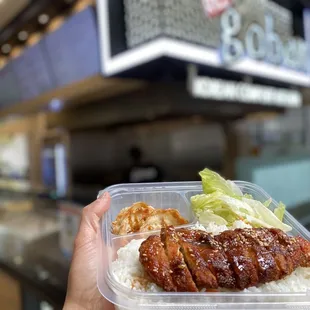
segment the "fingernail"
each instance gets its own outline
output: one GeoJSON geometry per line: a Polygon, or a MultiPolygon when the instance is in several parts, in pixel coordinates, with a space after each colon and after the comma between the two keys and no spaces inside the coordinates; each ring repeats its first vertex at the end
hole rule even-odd
{"type": "Polygon", "coordinates": [[[101,200],[105,200],[107,197],[107,192],[105,192],[97,199],[101,200]]]}

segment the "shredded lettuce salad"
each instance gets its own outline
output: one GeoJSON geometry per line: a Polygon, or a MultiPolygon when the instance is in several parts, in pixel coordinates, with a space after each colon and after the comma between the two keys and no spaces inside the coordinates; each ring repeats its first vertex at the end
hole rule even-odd
{"type": "Polygon", "coordinates": [[[291,230],[291,227],[283,223],[283,219],[286,207],[283,203],[280,203],[277,208],[273,211],[269,208],[272,202],[272,198],[263,203],[254,199],[250,194],[243,194],[239,187],[232,181],[226,180],[216,173],[208,169],[204,169],[200,174],[202,180],[203,194],[191,197],[191,204],[193,209],[199,220],[202,224],[206,225],[212,222],[218,225],[224,225],[231,226],[236,220],[241,220],[253,227],[277,228],[287,232],[291,230]]]}

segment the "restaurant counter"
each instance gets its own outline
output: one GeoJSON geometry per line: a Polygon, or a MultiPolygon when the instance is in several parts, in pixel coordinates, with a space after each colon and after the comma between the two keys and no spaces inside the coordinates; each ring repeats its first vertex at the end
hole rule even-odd
{"type": "Polygon", "coordinates": [[[45,238],[25,248],[26,253],[23,255],[18,254],[18,257],[0,257],[0,268],[9,275],[19,282],[21,291],[22,306],[22,310],[39,309],[42,302],[47,302],[52,308],[54,310],[62,309],[65,298],[68,272],[69,270],[69,264],[60,254],[58,259],[57,259],[54,251],[54,257],[50,255],[53,251],[57,250],[57,235],[54,235],[47,238],[45,238]]]}
{"type": "Polygon", "coordinates": [[[19,284],[20,297],[23,310],[28,310],[51,309],[55,310],[62,309],[66,294],[67,280],[70,263],[70,259],[64,255],[59,243],[59,226],[57,205],[55,201],[44,199],[28,199],[14,198],[9,200],[0,195],[0,270],[13,278],[19,284]],[[19,209],[18,210],[18,206],[23,206],[19,209]]]}

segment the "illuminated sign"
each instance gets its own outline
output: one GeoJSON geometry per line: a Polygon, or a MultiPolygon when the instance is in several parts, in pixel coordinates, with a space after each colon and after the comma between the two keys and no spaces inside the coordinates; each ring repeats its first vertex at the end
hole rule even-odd
{"type": "Polygon", "coordinates": [[[165,57],[176,59],[184,62],[224,69],[239,73],[302,86],[310,87],[310,75],[308,54],[310,43],[309,28],[305,26],[305,39],[293,36],[293,13],[284,7],[270,0],[160,0],[153,1],[137,0],[97,0],[98,6],[102,71],[106,76],[115,75],[165,57]]]}
{"type": "Polygon", "coordinates": [[[279,88],[239,82],[203,77],[195,77],[192,82],[191,88],[191,92],[194,97],[204,99],[251,104],[257,104],[269,106],[275,106],[285,108],[296,108],[302,106],[302,97],[300,92],[294,90],[279,88]]]}
{"type": "Polygon", "coordinates": [[[222,41],[221,54],[224,63],[229,63],[238,60],[243,57],[247,56],[255,60],[262,60],[275,65],[279,66],[281,65],[295,70],[306,71],[307,57],[308,50],[307,43],[303,40],[296,38],[287,38],[285,43],[275,31],[274,26],[274,17],[270,14],[265,14],[265,29],[257,23],[250,24],[242,39],[239,38],[242,27],[242,16],[235,8],[231,7],[221,15],[221,37],[222,41]]]}

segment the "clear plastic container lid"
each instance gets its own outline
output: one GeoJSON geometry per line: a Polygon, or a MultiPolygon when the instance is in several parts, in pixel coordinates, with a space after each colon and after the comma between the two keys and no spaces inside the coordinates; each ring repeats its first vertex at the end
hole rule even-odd
{"type": "MultiPolygon", "coordinates": [[[[178,183],[136,184],[116,185],[105,189],[112,196],[111,207],[102,220],[101,225],[99,249],[98,282],[98,287],[102,295],[120,309],[141,309],[146,310],[151,309],[184,310],[230,309],[310,309],[310,290],[300,292],[295,288],[294,292],[270,293],[229,292],[207,293],[173,293],[165,292],[147,293],[131,289],[117,281],[111,270],[111,263],[117,259],[117,251],[132,240],[146,239],[150,235],[158,234],[158,231],[143,233],[130,234],[123,236],[113,235],[110,227],[120,211],[136,202],[142,201],[156,208],[161,209],[173,208],[179,210],[182,216],[190,222],[186,227],[193,227],[198,221],[193,212],[190,203],[190,199],[193,195],[202,194],[202,187],[200,182],[180,182],[178,183]]],[[[246,182],[235,181],[243,193],[252,195],[254,199],[264,202],[271,198],[264,190],[253,184],[246,182]]],[[[300,236],[310,241],[310,233],[286,211],[283,221],[294,229],[289,233],[293,236],[300,236]]],[[[277,202],[272,201],[270,208],[273,209],[277,207],[277,202]]],[[[98,196],[102,195],[101,191],[98,196]]]]}

